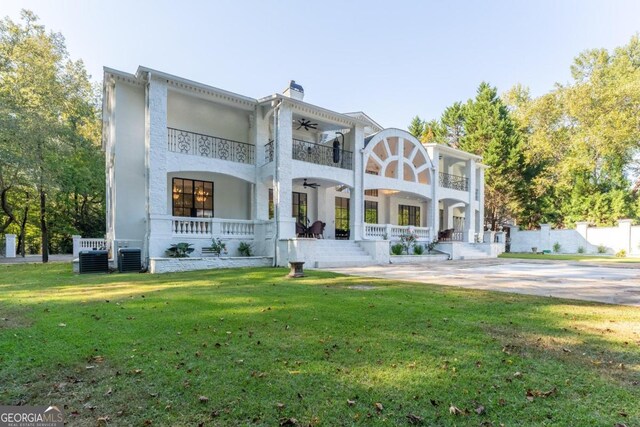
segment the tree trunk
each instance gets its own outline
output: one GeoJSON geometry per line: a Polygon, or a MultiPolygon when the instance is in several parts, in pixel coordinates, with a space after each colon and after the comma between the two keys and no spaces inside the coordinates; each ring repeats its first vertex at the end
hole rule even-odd
{"type": "Polygon", "coordinates": [[[48,262],[49,254],[49,243],[47,226],[46,219],[46,194],[43,188],[41,186],[39,190],[40,194],[40,220],[41,240],[42,260],[43,264],[48,262]]]}
{"type": "Polygon", "coordinates": [[[7,217],[2,225],[0,223],[0,234],[3,234],[8,227],[14,222],[16,221],[16,219],[10,206],[9,206],[7,198],[9,190],[11,189],[10,185],[9,187],[3,188],[0,192],[0,207],[3,211],[7,217]]]}
{"type": "Polygon", "coordinates": [[[25,206],[22,220],[20,226],[20,232],[18,242],[18,248],[22,257],[24,258],[26,254],[26,227],[28,219],[29,203],[29,193],[25,191],[25,206]]]}

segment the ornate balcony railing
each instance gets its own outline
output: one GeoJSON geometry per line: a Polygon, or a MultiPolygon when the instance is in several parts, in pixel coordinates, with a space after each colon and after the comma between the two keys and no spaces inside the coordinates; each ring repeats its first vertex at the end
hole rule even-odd
{"type": "Polygon", "coordinates": [[[334,162],[334,148],[331,146],[323,145],[305,141],[293,139],[293,151],[292,155],[293,159],[321,165],[336,167],[349,170],[352,170],[353,166],[353,153],[350,151],[339,149],[336,154],[339,154],[338,158],[338,162],[334,162]]]}
{"type": "Polygon", "coordinates": [[[255,147],[251,144],[178,129],[168,128],[168,150],[172,152],[187,154],[230,161],[247,164],[255,164],[255,147]]]}
{"type": "Polygon", "coordinates": [[[271,140],[265,145],[265,164],[270,162],[274,160],[274,142],[275,141],[271,140]]]}
{"type": "Polygon", "coordinates": [[[464,177],[440,172],[439,177],[439,182],[440,186],[447,188],[463,191],[468,191],[469,187],[468,180],[469,179],[464,177]]]}

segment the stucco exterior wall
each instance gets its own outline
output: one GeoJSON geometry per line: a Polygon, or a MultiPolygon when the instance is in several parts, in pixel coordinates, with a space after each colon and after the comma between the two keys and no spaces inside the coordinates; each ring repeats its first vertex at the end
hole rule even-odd
{"type": "Polygon", "coordinates": [[[115,183],[114,194],[115,205],[111,208],[115,211],[114,238],[119,239],[144,240],[146,222],[145,155],[145,99],[144,88],[140,86],[134,86],[119,82],[115,87],[115,139],[113,171],[115,183]]]}
{"type": "Polygon", "coordinates": [[[153,274],[202,270],[225,268],[254,267],[269,267],[272,263],[272,258],[268,257],[207,257],[203,258],[151,258],[149,264],[149,272],[153,274]]]}
{"type": "Polygon", "coordinates": [[[232,140],[246,143],[250,143],[249,124],[249,113],[243,110],[236,109],[175,91],[169,89],[167,101],[167,126],[174,128],[232,140]]]}

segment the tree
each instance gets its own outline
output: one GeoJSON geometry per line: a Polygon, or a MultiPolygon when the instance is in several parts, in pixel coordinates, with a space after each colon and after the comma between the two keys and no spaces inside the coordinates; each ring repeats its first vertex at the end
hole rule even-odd
{"type": "Polygon", "coordinates": [[[465,134],[465,107],[461,102],[457,102],[445,109],[440,120],[440,132],[437,139],[441,140],[441,142],[454,148],[459,148],[461,141],[465,134]]]}
{"type": "Polygon", "coordinates": [[[18,220],[14,212],[20,205],[23,213],[20,223],[22,241],[24,241],[30,202],[37,199],[38,221],[43,262],[47,262],[51,238],[49,202],[69,195],[69,188],[63,188],[64,176],[73,176],[79,185],[84,185],[88,177],[100,175],[100,167],[83,176],[72,173],[79,163],[73,160],[83,159],[95,166],[100,155],[97,146],[99,123],[94,93],[82,63],[70,61],[62,35],[55,33],[47,33],[43,27],[37,23],[37,18],[31,11],[22,11],[21,22],[16,23],[6,17],[0,24],[0,120],[9,126],[0,132],[0,168],[0,195],[7,194],[2,203],[3,223],[4,228],[17,226],[18,220]],[[24,191],[24,197],[16,196],[24,191]]]}
{"type": "Polygon", "coordinates": [[[420,117],[416,115],[411,121],[411,122],[408,128],[408,131],[418,139],[421,139],[425,131],[425,123],[420,117]]]}

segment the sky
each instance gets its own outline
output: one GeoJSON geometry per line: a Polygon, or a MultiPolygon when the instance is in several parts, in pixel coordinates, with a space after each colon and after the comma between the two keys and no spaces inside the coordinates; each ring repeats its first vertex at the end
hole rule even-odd
{"type": "Polygon", "coordinates": [[[102,66],[133,73],[141,65],[255,98],[263,97],[283,90],[293,78],[305,88],[305,101],[340,112],[364,111],[384,127],[406,128],[414,115],[427,119],[438,118],[447,105],[473,97],[480,82],[487,81],[503,93],[518,82],[530,88],[532,95],[538,96],[552,90],[555,83],[570,82],[570,66],[575,56],[586,49],[601,48],[611,49],[626,44],[632,36],[640,31],[640,0],[608,0],[409,1],[343,0],[301,1],[277,0],[192,1],[92,0],[0,0],[0,16],[17,20],[21,9],[26,8],[36,13],[46,28],[64,35],[72,59],[82,59],[95,81],[102,81],[102,66]]]}

